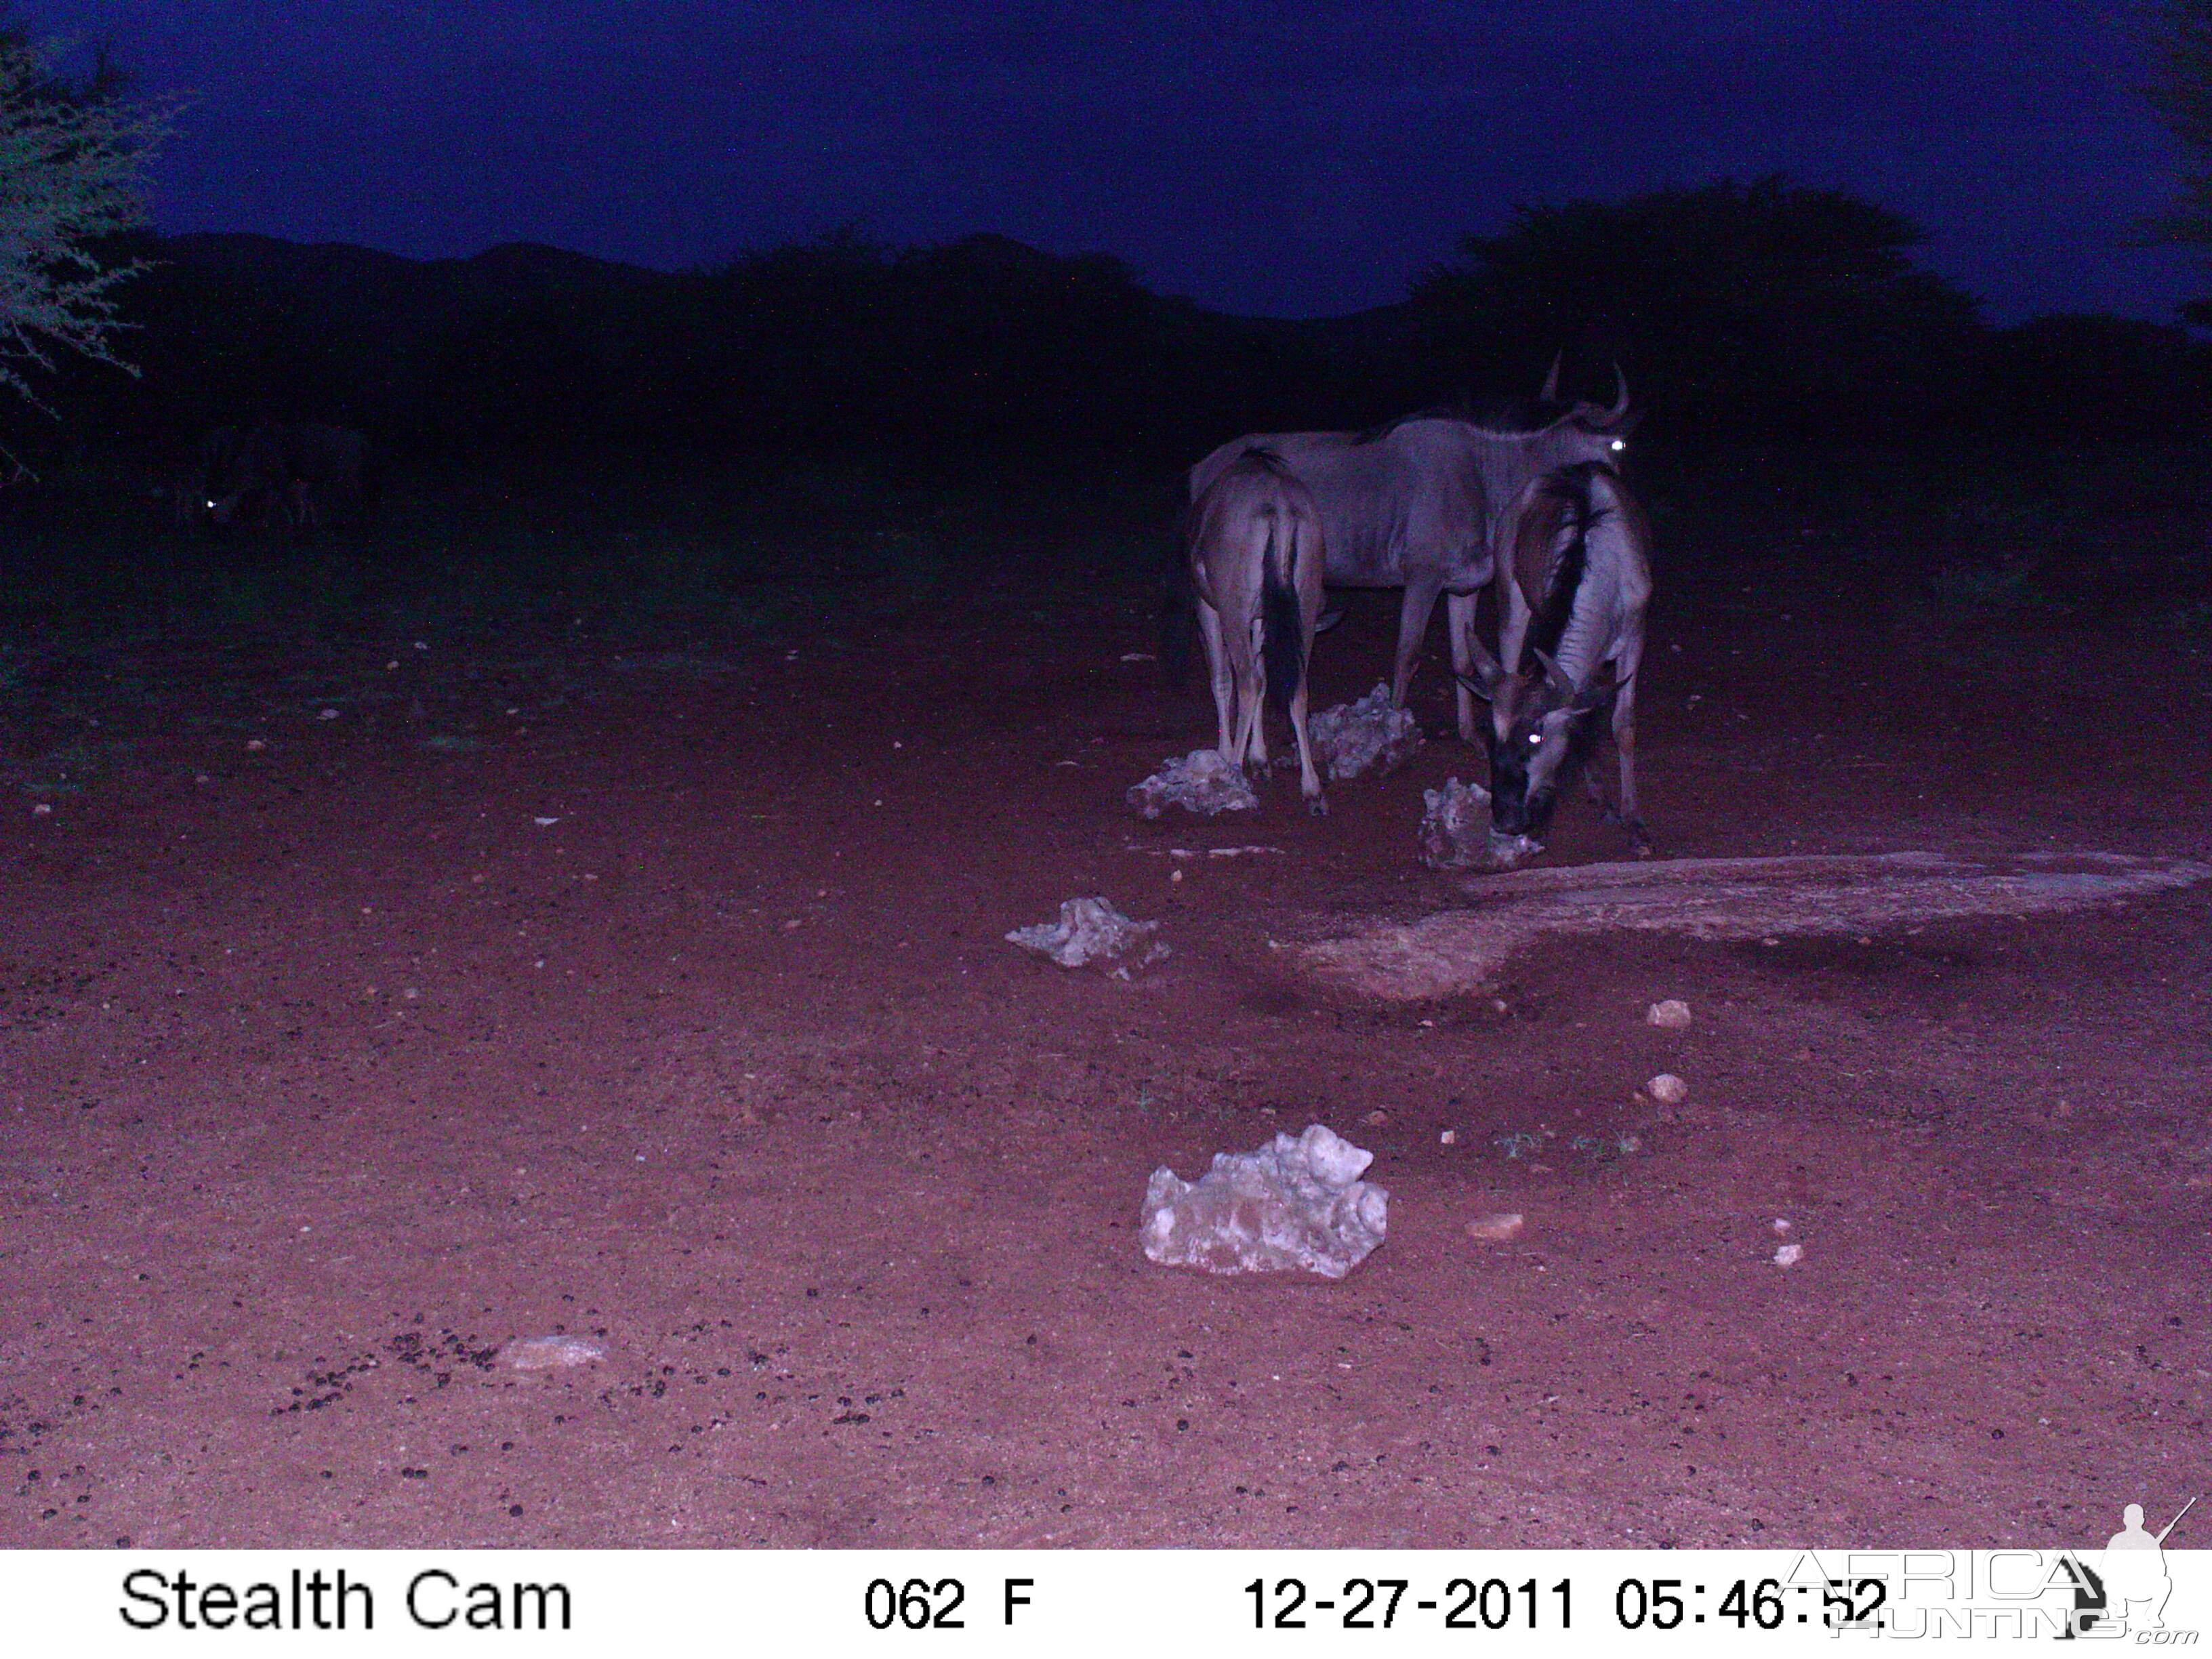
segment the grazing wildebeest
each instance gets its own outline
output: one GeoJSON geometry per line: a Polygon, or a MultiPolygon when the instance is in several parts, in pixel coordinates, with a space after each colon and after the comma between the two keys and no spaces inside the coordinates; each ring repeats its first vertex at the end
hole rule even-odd
{"type": "MultiPolygon", "coordinates": [[[[1338,586],[1404,588],[1391,683],[1393,701],[1403,707],[1436,599],[1445,594],[1454,667],[1462,677],[1474,671],[1475,609],[1480,591],[1492,578],[1505,515],[1528,481],[1570,464],[1617,457],[1632,423],[1625,377],[1616,371],[1617,395],[1613,406],[1555,402],[1556,362],[1541,404],[1543,420],[1499,430],[1455,415],[1417,414],[1366,434],[1333,432],[1253,434],[1221,446],[1191,469],[1189,488],[1194,501],[1243,453],[1258,447],[1275,453],[1314,495],[1322,514],[1328,555],[1327,581],[1338,586]]],[[[1477,741],[1474,701],[1462,684],[1455,695],[1462,740],[1477,741]]]]}
{"type": "Polygon", "coordinates": [[[357,502],[362,496],[365,440],[352,429],[319,424],[270,422],[257,425],[238,442],[233,460],[209,494],[208,515],[219,525],[243,522],[305,534],[318,527],[334,501],[357,502]]]}
{"type": "Polygon", "coordinates": [[[1267,763],[1262,703],[1270,694],[1288,713],[1297,749],[1303,795],[1310,811],[1326,813],[1326,799],[1312,757],[1308,726],[1308,660],[1322,597],[1324,551],[1323,519],[1311,495],[1271,450],[1255,447],[1231,459],[1199,495],[1188,517],[1185,550],[1196,593],[1200,630],[1206,649],[1218,720],[1218,750],[1233,766],[1267,763]]]}
{"type": "MultiPolygon", "coordinates": [[[[1587,765],[1598,737],[1589,715],[1609,700],[1621,782],[1617,818],[1626,825],[1633,851],[1648,856],[1650,842],[1638,813],[1635,774],[1634,697],[1651,586],[1649,521],[1615,471],[1601,464],[1583,461],[1530,483],[1518,498],[1501,576],[1503,662],[1479,654],[1478,667],[1462,684],[1491,702],[1491,804],[1493,828],[1501,836],[1544,835],[1559,789],[1574,767],[1587,765]]],[[[1592,767],[1587,776],[1593,799],[1605,805],[1602,785],[1592,767]]]]}

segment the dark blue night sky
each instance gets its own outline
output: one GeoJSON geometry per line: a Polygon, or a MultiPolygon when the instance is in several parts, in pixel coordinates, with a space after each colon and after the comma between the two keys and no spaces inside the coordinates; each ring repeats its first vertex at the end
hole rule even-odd
{"type": "Polygon", "coordinates": [[[1929,262],[1988,301],[1993,319],[2083,308],[2165,319],[2176,301],[2212,288],[2198,255],[2136,246],[2135,222],[2169,200],[2179,157],[2139,94],[2149,69],[2130,8],[2109,4],[1726,3],[1705,0],[1595,0],[1464,5],[902,4],[783,0],[770,5],[459,0],[279,4],[240,0],[26,0],[13,14],[36,33],[111,38],[147,89],[199,94],[158,175],[162,229],[243,229],[441,256],[527,239],[653,266],[681,267],[853,222],[883,241],[938,240],[991,228],[1054,251],[1119,253],[1152,286],[1233,312],[1338,313],[1395,299],[1465,231],[1502,228],[1512,205],[1779,172],[1900,210],[1934,234],[1929,262]]]}

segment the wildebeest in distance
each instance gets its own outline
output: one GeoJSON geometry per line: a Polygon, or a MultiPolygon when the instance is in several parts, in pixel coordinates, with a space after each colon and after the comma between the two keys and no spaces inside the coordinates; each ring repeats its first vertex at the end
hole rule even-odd
{"type": "Polygon", "coordinates": [[[210,480],[205,510],[208,519],[220,526],[239,525],[304,536],[319,527],[334,510],[359,504],[363,498],[366,443],[361,434],[349,428],[320,424],[266,422],[247,430],[227,455],[217,453],[217,438],[236,428],[216,428],[204,447],[210,480]]]}
{"type": "Polygon", "coordinates": [[[172,455],[152,493],[167,509],[179,528],[188,528],[209,522],[216,503],[234,474],[245,431],[237,426],[226,424],[207,429],[187,455],[172,455]]]}

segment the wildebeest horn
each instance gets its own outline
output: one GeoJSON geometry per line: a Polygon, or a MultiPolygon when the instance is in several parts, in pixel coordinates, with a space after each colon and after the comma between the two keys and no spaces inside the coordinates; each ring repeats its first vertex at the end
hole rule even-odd
{"type": "Polygon", "coordinates": [[[1564,697],[1571,702],[1580,696],[1580,690],[1562,671],[1554,657],[1540,650],[1535,650],[1534,653],[1544,669],[1546,680],[1564,697]]]}
{"type": "Polygon", "coordinates": [[[1470,641],[1470,651],[1474,670],[1474,675],[1462,674],[1455,670],[1455,678],[1470,691],[1486,700],[1492,699],[1499,685],[1509,677],[1500,664],[1482,645],[1470,641]]]}
{"type": "Polygon", "coordinates": [[[1557,401],[1557,386],[1564,355],[1563,349],[1556,354],[1539,396],[1546,402],[1557,401]]]}
{"type": "Polygon", "coordinates": [[[1618,420],[1627,413],[1629,405],[1629,394],[1624,370],[1616,360],[1615,366],[1617,392],[1615,401],[1608,414],[1608,419],[1618,420]]]}

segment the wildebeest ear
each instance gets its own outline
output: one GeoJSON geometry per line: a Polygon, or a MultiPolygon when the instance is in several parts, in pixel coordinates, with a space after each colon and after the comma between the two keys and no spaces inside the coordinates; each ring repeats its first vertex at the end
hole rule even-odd
{"type": "Polygon", "coordinates": [[[1601,705],[1614,689],[1610,678],[1601,674],[1593,674],[1589,682],[1572,693],[1566,706],[1576,715],[1590,712],[1601,705]]]}

